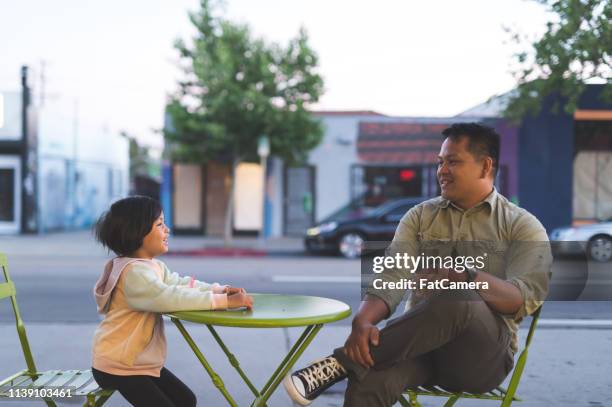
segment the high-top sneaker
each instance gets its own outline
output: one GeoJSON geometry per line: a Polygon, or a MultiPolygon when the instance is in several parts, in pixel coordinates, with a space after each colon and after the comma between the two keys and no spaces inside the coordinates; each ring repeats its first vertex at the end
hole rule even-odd
{"type": "Polygon", "coordinates": [[[296,371],[286,376],[283,382],[285,389],[292,400],[303,406],[308,406],[317,397],[323,392],[337,382],[347,377],[347,372],[333,356],[329,356],[319,360],[304,368],[296,371]]]}

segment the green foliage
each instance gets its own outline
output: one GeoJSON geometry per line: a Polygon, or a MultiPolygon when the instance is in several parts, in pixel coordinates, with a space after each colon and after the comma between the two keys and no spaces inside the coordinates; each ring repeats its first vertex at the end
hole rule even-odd
{"type": "MultiPolygon", "coordinates": [[[[528,114],[534,115],[538,113],[544,100],[550,96],[555,96],[557,101],[552,110],[557,110],[562,106],[566,112],[571,114],[575,111],[579,97],[585,87],[585,82],[598,77],[606,81],[604,96],[607,100],[612,100],[612,85],[611,81],[612,63],[612,29],[610,23],[612,16],[612,3],[608,0],[539,0],[548,6],[551,12],[557,16],[556,21],[547,23],[547,30],[543,37],[534,43],[532,52],[522,52],[516,55],[517,61],[521,67],[517,73],[518,87],[511,96],[505,112],[507,117],[518,120],[528,114]]],[[[516,42],[521,41],[515,36],[516,42]]]]}
{"type": "Polygon", "coordinates": [[[281,157],[290,163],[303,161],[308,151],[321,142],[322,128],[306,109],[308,105],[317,101],[323,90],[323,81],[316,71],[318,60],[313,50],[309,47],[307,33],[303,30],[285,47],[267,43],[262,39],[254,38],[247,26],[236,24],[214,14],[216,10],[208,0],[201,0],[200,10],[190,14],[190,19],[197,32],[190,45],[181,40],[176,40],[175,47],[179,53],[184,76],[166,108],[170,124],[164,130],[171,158],[181,162],[204,163],[210,160],[228,162],[257,161],[257,141],[263,133],[270,139],[271,154],[281,157]]]}

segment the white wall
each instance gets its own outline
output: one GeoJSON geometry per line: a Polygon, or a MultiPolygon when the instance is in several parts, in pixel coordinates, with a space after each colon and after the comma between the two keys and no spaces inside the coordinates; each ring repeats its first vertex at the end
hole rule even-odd
{"type": "Polygon", "coordinates": [[[236,169],[234,212],[234,228],[237,230],[259,230],[262,228],[263,206],[263,174],[261,165],[253,163],[240,163],[236,169]]]}
{"type": "Polygon", "coordinates": [[[382,116],[354,115],[348,116],[320,116],[324,127],[324,136],[321,144],[312,151],[309,156],[309,163],[316,167],[315,180],[316,199],[315,208],[315,221],[318,222],[349,202],[350,198],[350,169],[352,165],[358,163],[357,149],[356,145],[358,133],[358,126],[360,121],[369,121],[380,120],[382,116]]]}
{"type": "Polygon", "coordinates": [[[0,140],[21,140],[21,105],[22,107],[21,98],[21,92],[0,92],[0,140]]]}
{"type": "Polygon", "coordinates": [[[119,135],[119,130],[113,130],[99,119],[89,118],[80,112],[73,103],[65,103],[61,100],[50,100],[38,111],[38,207],[41,231],[88,227],[117,199],[127,195],[129,188],[129,150],[128,141],[119,135]]]}

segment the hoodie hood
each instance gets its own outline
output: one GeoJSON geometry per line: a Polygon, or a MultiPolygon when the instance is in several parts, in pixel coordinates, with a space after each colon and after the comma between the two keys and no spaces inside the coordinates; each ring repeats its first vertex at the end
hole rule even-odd
{"type": "Polygon", "coordinates": [[[98,312],[103,314],[107,312],[109,307],[111,295],[122,273],[128,265],[134,262],[148,262],[153,260],[125,257],[116,257],[106,263],[103,273],[95,285],[93,290],[98,312]]]}

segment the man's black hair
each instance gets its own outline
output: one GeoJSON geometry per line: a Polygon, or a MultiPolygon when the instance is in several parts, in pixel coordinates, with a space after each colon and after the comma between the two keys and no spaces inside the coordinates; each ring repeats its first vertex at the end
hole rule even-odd
{"type": "Polygon", "coordinates": [[[499,167],[500,143],[500,136],[493,128],[476,123],[456,123],[442,131],[444,139],[450,138],[451,140],[456,142],[464,137],[468,139],[468,150],[472,155],[478,159],[488,156],[493,160],[493,179],[496,175],[499,167]]]}
{"type": "Polygon", "coordinates": [[[142,246],[144,237],[150,232],[155,221],[161,215],[162,209],[158,201],[149,197],[143,196],[133,196],[119,200],[112,204],[109,210],[101,215],[96,224],[94,231],[96,239],[105,247],[111,250],[119,256],[129,256],[142,246]]]}

